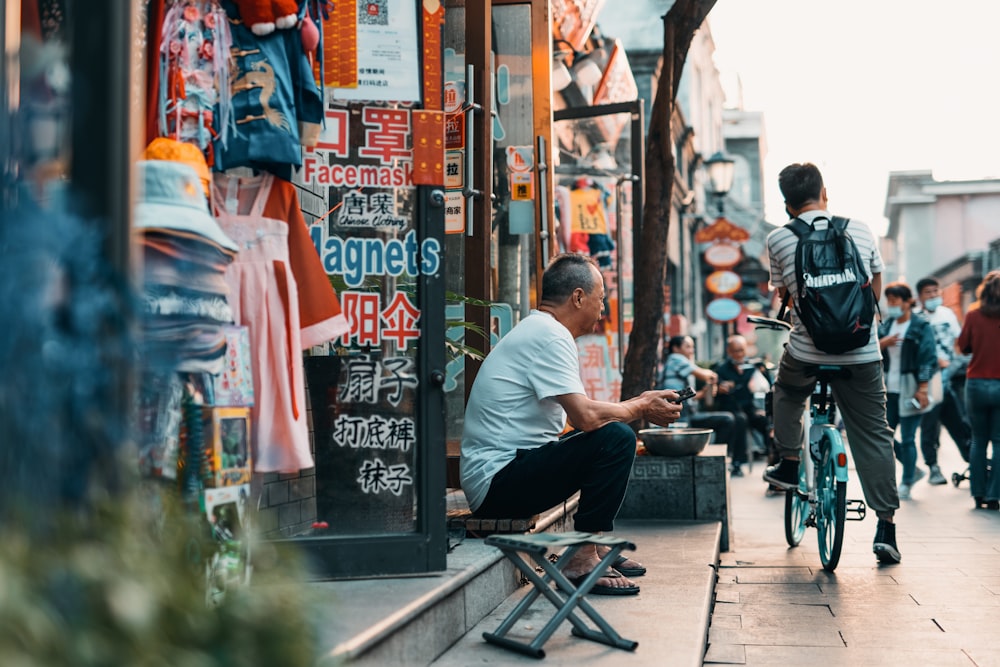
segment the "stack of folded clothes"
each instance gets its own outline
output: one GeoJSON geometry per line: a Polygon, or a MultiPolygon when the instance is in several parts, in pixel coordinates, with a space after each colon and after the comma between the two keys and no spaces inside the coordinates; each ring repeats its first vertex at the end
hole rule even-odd
{"type": "Polygon", "coordinates": [[[235,258],[237,246],[220,228],[209,211],[202,184],[195,169],[186,164],[167,160],[145,160],[138,163],[141,194],[136,211],[136,227],[144,251],[142,320],[144,365],[151,370],[217,374],[223,370],[225,347],[223,326],[233,321],[224,275],[226,268],[235,258]]]}

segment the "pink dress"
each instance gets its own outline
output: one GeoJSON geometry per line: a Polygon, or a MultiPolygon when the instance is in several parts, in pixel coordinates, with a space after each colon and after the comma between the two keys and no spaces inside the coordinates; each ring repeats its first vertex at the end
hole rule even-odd
{"type": "Polygon", "coordinates": [[[332,340],[347,331],[348,325],[304,223],[294,185],[268,174],[245,179],[218,173],[213,176],[213,205],[218,225],[240,246],[235,260],[226,271],[226,281],[230,289],[230,304],[236,324],[249,326],[255,397],[251,424],[255,470],[259,472],[291,472],[315,466],[310,449],[306,412],[302,350],[332,340]]]}

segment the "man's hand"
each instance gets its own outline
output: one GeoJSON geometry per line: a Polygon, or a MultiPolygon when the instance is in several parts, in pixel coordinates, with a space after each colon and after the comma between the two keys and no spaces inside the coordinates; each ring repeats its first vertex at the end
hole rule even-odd
{"type": "Polygon", "coordinates": [[[642,393],[639,397],[642,407],[642,415],[648,421],[660,426],[666,426],[678,420],[680,416],[682,407],[678,400],[677,392],[670,390],[653,390],[642,393]]]}
{"type": "Polygon", "coordinates": [[[939,368],[943,369],[948,368],[950,364],[950,360],[945,358],[939,358],[938,362],[939,366],[939,368]]]}

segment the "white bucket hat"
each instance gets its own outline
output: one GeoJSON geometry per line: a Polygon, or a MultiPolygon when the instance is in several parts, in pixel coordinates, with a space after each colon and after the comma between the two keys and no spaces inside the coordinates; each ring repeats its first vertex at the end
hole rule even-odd
{"type": "Polygon", "coordinates": [[[200,179],[195,169],[186,164],[165,160],[142,160],[137,163],[140,193],[135,213],[135,225],[138,229],[149,230],[178,231],[198,235],[223,249],[233,252],[237,251],[238,245],[224,233],[210,213],[200,179]]]}

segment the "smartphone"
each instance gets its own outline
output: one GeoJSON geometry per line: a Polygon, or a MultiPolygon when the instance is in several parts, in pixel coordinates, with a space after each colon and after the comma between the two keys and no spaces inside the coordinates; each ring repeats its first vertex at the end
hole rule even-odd
{"type": "Polygon", "coordinates": [[[693,388],[687,387],[677,392],[678,396],[675,402],[679,403],[684,401],[694,396],[696,392],[693,388]]]}
{"type": "Polygon", "coordinates": [[[911,398],[910,401],[911,406],[918,410],[922,409],[921,403],[920,403],[918,399],[914,398],[911,398]]]}

